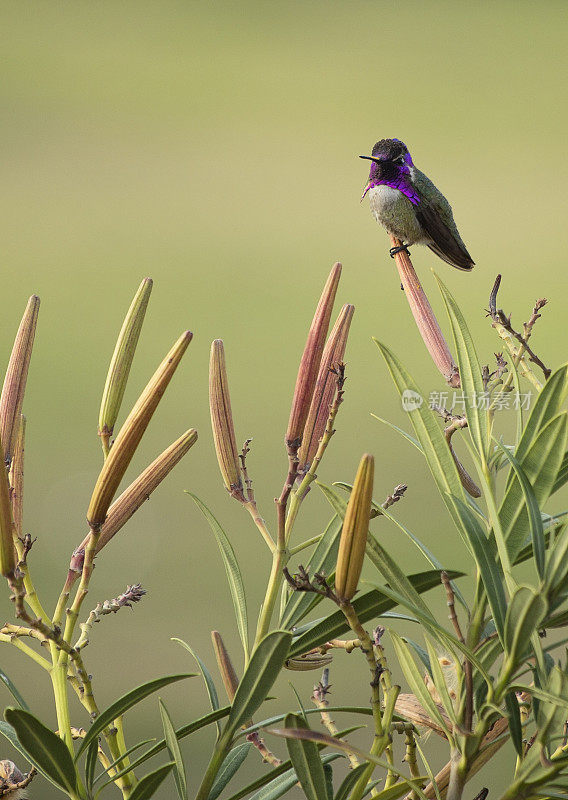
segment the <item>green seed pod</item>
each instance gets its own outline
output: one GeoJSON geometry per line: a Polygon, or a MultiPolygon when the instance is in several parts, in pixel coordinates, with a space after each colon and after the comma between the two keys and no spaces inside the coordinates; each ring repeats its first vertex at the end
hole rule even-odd
{"type": "Polygon", "coordinates": [[[107,444],[112,434],[121,405],[149,300],[153,284],[151,278],[145,278],[140,285],[127,313],[117,340],[109,368],[101,401],[98,426],[100,435],[107,444]]]}
{"type": "Polygon", "coordinates": [[[99,530],[106,517],[107,512],[118,487],[156,408],[194,335],[189,331],[185,331],[166,356],[143,391],[118,433],[114,444],[101,470],[93,491],[86,519],[92,529],[99,530]]]}
{"type": "Polygon", "coordinates": [[[16,336],[5,377],[0,399],[0,438],[3,444],[4,461],[9,464],[12,458],[20,424],[20,420],[28,372],[36,329],[40,303],[40,298],[34,295],[30,297],[16,336]]]}
{"type": "Polygon", "coordinates": [[[214,340],[211,347],[209,381],[209,394],[211,421],[214,442],[219,466],[225,486],[232,496],[241,502],[245,502],[239,459],[236,443],[227,375],[223,340],[214,340]]]}
{"type": "Polygon", "coordinates": [[[374,470],[374,457],[366,453],[361,459],[347,507],[339,546],[335,578],[335,591],[340,600],[351,601],[357,590],[365,554],[370,516],[373,486],[374,470]]]}
{"type": "MultiPolygon", "coordinates": [[[[101,528],[95,551],[97,555],[127,522],[160,484],[195,443],[198,437],[196,429],[190,429],[175,441],[150,464],[125,490],[111,505],[105,520],[101,528]]],[[[82,569],[82,559],[89,538],[88,534],[73,553],[72,569],[76,571],[82,569]]]]}
{"type": "Polygon", "coordinates": [[[3,464],[0,464],[0,574],[7,578],[13,576],[16,566],[16,556],[14,543],[15,527],[10,499],[10,490],[7,470],[3,464]]]}

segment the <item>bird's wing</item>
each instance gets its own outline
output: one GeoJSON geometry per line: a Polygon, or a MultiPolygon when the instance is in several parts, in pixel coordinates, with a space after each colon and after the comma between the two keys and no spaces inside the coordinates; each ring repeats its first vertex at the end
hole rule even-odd
{"type": "Polygon", "coordinates": [[[471,270],[475,264],[460,237],[454,222],[450,206],[442,213],[435,203],[421,202],[416,208],[416,216],[425,233],[430,237],[431,241],[428,245],[439,257],[454,267],[465,270],[471,270]],[[448,216],[448,222],[443,218],[448,216]]]}

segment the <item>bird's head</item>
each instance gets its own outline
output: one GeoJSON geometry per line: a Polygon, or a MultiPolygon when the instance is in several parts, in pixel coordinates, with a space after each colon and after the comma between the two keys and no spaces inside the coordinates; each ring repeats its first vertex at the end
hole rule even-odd
{"type": "Polygon", "coordinates": [[[413,164],[411,156],[405,144],[397,139],[382,139],[375,144],[372,150],[372,156],[363,155],[359,158],[370,160],[372,162],[368,181],[361,199],[365,197],[370,188],[379,185],[397,185],[405,176],[409,176],[413,164]]]}

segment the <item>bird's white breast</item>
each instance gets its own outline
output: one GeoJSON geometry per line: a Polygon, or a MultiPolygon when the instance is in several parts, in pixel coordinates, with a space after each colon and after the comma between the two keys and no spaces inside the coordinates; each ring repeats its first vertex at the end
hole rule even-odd
{"type": "Polygon", "coordinates": [[[392,210],[396,205],[400,203],[404,196],[399,190],[385,185],[379,185],[372,188],[368,191],[371,210],[375,216],[385,211],[392,210]]]}
{"type": "Polygon", "coordinates": [[[370,208],[375,219],[391,233],[401,240],[407,243],[413,243],[419,241],[423,238],[423,233],[417,220],[412,202],[399,190],[385,185],[380,185],[371,188],[368,193],[370,202],[370,208]]]}

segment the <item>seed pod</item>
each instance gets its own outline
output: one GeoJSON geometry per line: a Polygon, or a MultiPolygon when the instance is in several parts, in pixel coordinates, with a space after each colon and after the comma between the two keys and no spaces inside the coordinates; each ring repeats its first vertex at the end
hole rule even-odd
{"type": "Polygon", "coordinates": [[[336,293],[341,273],[341,265],[338,261],[332,268],[314,315],[299,367],[285,441],[288,451],[295,454],[300,446],[314,391],[323,350],[327,334],[336,293]]]}
{"type": "Polygon", "coordinates": [[[10,490],[7,470],[3,464],[0,464],[0,574],[5,577],[13,577],[16,566],[16,558],[14,542],[15,528],[10,498],[10,490]]]}
{"type": "MultiPolygon", "coordinates": [[[[190,429],[174,442],[149,465],[111,505],[104,523],[101,527],[95,551],[97,555],[103,548],[128,521],[183,457],[195,443],[198,437],[196,429],[190,429]]],[[[89,537],[89,533],[74,552],[71,566],[74,571],[82,570],[82,559],[89,537]]]]}
{"type": "Polygon", "coordinates": [[[23,497],[24,475],[24,460],[25,438],[26,419],[24,415],[20,415],[20,422],[14,448],[12,460],[9,475],[9,481],[11,488],[11,500],[13,516],[17,536],[23,537],[23,497]]]}
{"type": "Polygon", "coordinates": [[[219,466],[225,486],[232,496],[241,502],[245,502],[239,459],[236,442],[227,376],[223,340],[214,340],[211,347],[209,381],[209,394],[211,421],[214,442],[219,466]]]}
{"type": "Polygon", "coordinates": [[[337,376],[332,370],[333,366],[342,362],[344,357],[351,321],[355,310],[353,305],[345,304],[342,309],[326,344],[323,353],[315,388],[312,399],[299,453],[299,473],[308,469],[316,453],[327,423],[330,409],[336,390],[337,376]]]}
{"type": "Polygon", "coordinates": [[[213,646],[220,674],[230,703],[232,703],[239,683],[237,676],[219,631],[212,631],[211,634],[213,646]]]}
{"type": "Polygon", "coordinates": [[[374,469],[374,457],[366,453],[361,459],[347,507],[339,546],[335,578],[335,592],[340,599],[350,602],[357,590],[364,559],[369,525],[373,487],[374,469]]]}
{"type": "Polygon", "coordinates": [[[121,405],[151,292],[153,284],[151,278],[145,278],[140,285],[127,313],[117,340],[107,375],[99,413],[99,435],[107,442],[112,434],[121,405]]]}
{"type": "MultiPolygon", "coordinates": [[[[404,292],[419,331],[428,350],[435,364],[450,386],[458,389],[461,385],[459,371],[433,311],[412,264],[411,260],[407,252],[401,251],[395,255],[395,260],[404,292]]],[[[403,243],[391,234],[390,238],[394,247],[400,247],[403,243]]]]}
{"type": "Polygon", "coordinates": [[[28,372],[36,329],[40,303],[40,298],[34,295],[30,297],[16,336],[8,366],[0,398],[0,439],[3,444],[3,453],[5,462],[9,464],[12,458],[19,426],[28,372]]]}
{"type": "Polygon", "coordinates": [[[92,529],[99,530],[105,519],[110,504],[156,408],[193,336],[190,331],[186,331],[179,338],[160,365],[135,404],[116,437],[115,442],[102,468],[94,488],[87,514],[87,519],[92,529]]]}

